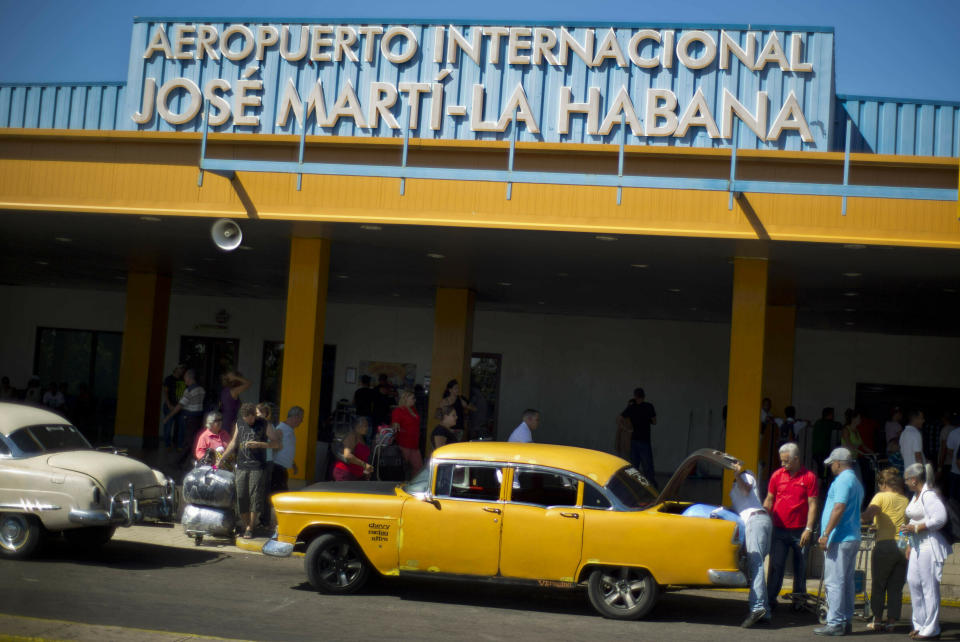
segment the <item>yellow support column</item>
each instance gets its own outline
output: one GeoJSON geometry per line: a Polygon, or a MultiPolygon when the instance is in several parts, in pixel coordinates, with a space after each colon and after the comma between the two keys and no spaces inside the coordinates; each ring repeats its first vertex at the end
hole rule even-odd
{"type": "Polygon", "coordinates": [[[434,334],[428,416],[426,422],[428,432],[426,449],[428,456],[432,449],[429,434],[435,424],[436,415],[447,382],[452,379],[458,379],[463,396],[469,396],[470,374],[470,363],[472,352],[473,322],[475,293],[466,289],[436,288],[434,334]]]}
{"type": "Polygon", "coordinates": [[[303,407],[305,411],[304,419],[297,433],[295,460],[298,470],[295,478],[312,481],[315,476],[315,455],[320,409],[320,390],[330,253],[330,241],[326,239],[293,237],[291,245],[284,339],[284,351],[281,387],[281,417],[285,417],[290,407],[296,405],[303,407]]]}
{"type": "Polygon", "coordinates": [[[158,444],[163,366],[169,310],[170,290],[170,277],[152,272],[129,272],[127,280],[125,315],[119,379],[114,441],[116,445],[129,448],[157,448],[158,444]]]}
{"type": "MultiPolygon", "coordinates": [[[[762,396],[768,265],[767,259],[736,257],[734,263],[733,292],[727,406],[726,438],[725,451],[744,461],[747,467],[756,472],[759,456],[759,443],[760,407],[762,396]]],[[[724,476],[723,497],[727,497],[732,484],[732,475],[727,471],[724,476]]]]}

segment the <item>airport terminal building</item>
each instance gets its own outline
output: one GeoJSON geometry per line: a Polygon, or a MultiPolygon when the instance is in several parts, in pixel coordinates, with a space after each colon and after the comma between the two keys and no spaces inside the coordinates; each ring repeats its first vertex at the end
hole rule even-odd
{"type": "Polygon", "coordinates": [[[245,398],[307,409],[297,453],[301,477],[313,479],[317,428],[340,398],[351,399],[362,375],[387,373],[395,383],[429,388],[428,431],[446,381],[457,378],[483,409],[474,419],[504,440],[527,407],[542,412],[535,440],[613,450],[616,418],[638,385],[657,409],[653,441],[657,470],[668,473],[695,447],[720,447],[750,463],[765,457],[758,427],[762,397],[815,421],[823,407],[860,407],[879,419],[893,405],[920,407],[930,416],[960,407],[960,211],[958,207],[960,103],[836,94],[834,32],[829,27],[683,24],[475,23],[333,23],[315,20],[144,18],[134,21],[127,79],[95,83],[0,85],[0,293],[7,305],[0,319],[0,372],[21,390],[33,374],[97,399],[89,427],[95,437],[138,448],[158,447],[162,379],[182,360],[196,369],[209,393],[217,393],[221,371],[236,367],[255,383],[245,398]],[[219,235],[215,244],[210,228],[222,218],[236,222],[243,237],[219,235]]]}

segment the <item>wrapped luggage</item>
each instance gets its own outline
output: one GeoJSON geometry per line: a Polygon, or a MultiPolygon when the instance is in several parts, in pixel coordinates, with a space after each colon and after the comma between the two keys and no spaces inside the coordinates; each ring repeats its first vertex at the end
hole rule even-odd
{"type": "Polygon", "coordinates": [[[206,507],[232,509],[236,498],[234,474],[228,471],[207,466],[201,466],[191,470],[183,479],[183,498],[185,503],[206,507]]]}
{"type": "Polygon", "coordinates": [[[189,534],[198,533],[215,536],[228,537],[233,534],[235,523],[235,517],[232,509],[223,509],[187,504],[184,508],[181,520],[185,532],[189,534]]]}

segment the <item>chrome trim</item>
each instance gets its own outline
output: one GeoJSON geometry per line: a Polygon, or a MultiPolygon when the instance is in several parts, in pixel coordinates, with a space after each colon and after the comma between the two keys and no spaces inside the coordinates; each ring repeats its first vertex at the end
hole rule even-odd
{"type": "Polygon", "coordinates": [[[294,545],[289,543],[280,542],[275,539],[270,539],[262,547],[261,552],[264,554],[276,557],[289,557],[292,553],[294,549],[294,545]]]}
{"type": "Polygon", "coordinates": [[[730,586],[743,587],[747,586],[747,579],[743,572],[739,571],[729,571],[710,569],[707,574],[711,584],[722,586],[730,586]]]}
{"type": "Polygon", "coordinates": [[[104,525],[110,524],[113,520],[111,518],[111,514],[104,510],[93,510],[71,509],[68,516],[69,521],[73,523],[87,524],[104,525]]]}
{"type": "Polygon", "coordinates": [[[46,504],[42,504],[38,502],[32,502],[24,498],[20,503],[0,504],[0,509],[15,510],[21,510],[27,512],[46,511],[55,510],[59,510],[62,508],[58,505],[46,504]]]}

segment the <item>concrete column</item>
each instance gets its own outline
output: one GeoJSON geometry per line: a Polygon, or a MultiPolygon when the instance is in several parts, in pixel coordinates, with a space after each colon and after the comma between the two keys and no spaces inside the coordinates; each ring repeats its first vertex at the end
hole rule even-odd
{"type": "MultiPolygon", "coordinates": [[[[468,289],[437,288],[436,294],[433,349],[429,403],[429,414],[426,420],[427,431],[431,431],[436,423],[435,419],[446,383],[451,379],[457,379],[460,384],[462,395],[469,397],[470,375],[470,362],[472,351],[473,323],[475,294],[468,289]]],[[[432,448],[428,434],[426,451],[430,452],[432,448]]]]}
{"type": "Polygon", "coordinates": [[[285,417],[290,407],[296,405],[305,409],[304,421],[295,433],[297,438],[295,460],[298,470],[294,478],[312,481],[315,475],[315,457],[320,409],[320,391],[330,254],[330,241],[326,239],[293,237],[291,246],[284,337],[284,351],[281,386],[281,417],[285,417]]]}
{"type": "MultiPolygon", "coordinates": [[[[768,263],[765,258],[746,258],[737,257],[734,261],[733,296],[732,304],[727,413],[725,451],[745,462],[746,466],[756,472],[759,459],[759,429],[763,379],[768,263]]],[[[732,486],[732,476],[728,471],[724,476],[724,499],[732,486]]]]}
{"type": "Polygon", "coordinates": [[[131,272],[127,276],[126,306],[121,357],[114,443],[118,446],[129,448],[157,448],[159,444],[159,427],[164,358],[169,311],[171,278],[154,272],[131,272]]]}

